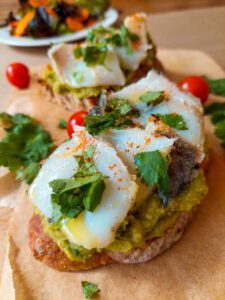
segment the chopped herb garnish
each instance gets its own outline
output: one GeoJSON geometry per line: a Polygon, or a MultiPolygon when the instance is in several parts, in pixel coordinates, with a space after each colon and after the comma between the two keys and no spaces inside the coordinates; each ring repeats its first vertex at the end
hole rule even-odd
{"type": "Polygon", "coordinates": [[[151,188],[154,184],[158,184],[158,192],[164,196],[159,198],[162,200],[163,205],[167,205],[168,201],[169,191],[169,179],[167,171],[168,166],[166,160],[157,149],[156,151],[146,152],[139,153],[134,156],[135,163],[137,168],[138,174],[146,184],[151,188]]]}
{"type": "Polygon", "coordinates": [[[58,128],[63,129],[65,129],[67,126],[67,121],[64,119],[60,119],[58,124],[58,128]]]}
{"type": "Polygon", "coordinates": [[[212,122],[215,126],[215,133],[217,137],[221,139],[221,143],[224,148],[225,148],[225,103],[212,103],[212,104],[205,107],[205,114],[210,115],[212,122]]]}
{"type": "Polygon", "coordinates": [[[133,52],[132,42],[138,42],[140,38],[139,37],[138,35],[128,30],[128,28],[123,24],[121,27],[120,31],[118,31],[113,28],[105,28],[101,26],[96,28],[89,32],[88,36],[87,37],[87,41],[92,44],[96,44],[104,46],[111,45],[118,47],[125,47],[126,49],[127,54],[132,54],[133,52]]]}
{"type": "Polygon", "coordinates": [[[74,50],[74,54],[76,58],[83,58],[87,65],[88,66],[92,66],[97,64],[100,65],[104,65],[108,49],[107,48],[105,45],[92,45],[94,46],[80,47],[76,47],[74,50]]]}
{"type": "Polygon", "coordinates": [[[89,282],[87,281],[83,281],[81,282],[82,286],[82,290],[84,295],[86,299],[90,299],[97,294],[100,290],[99,290],[97,285],[89,282]]]}
{"type": "Polygon", "coordinates": [[[78,171],[74,174],[72,178],[64,179],[57,179],[50,182],[49,184],[53,191],[51,198],[53,209],[52,218],[52,222],[57,222],[60,218],[64,216],[70,218],[76,218],[83,210],[94,211],[99,204],[101,200],[105,187],[104,181],[105,177],[101,173],[97,171],[93,159],[93,155],[96,148],[92,146],[88,146],[87,151],[83,151],[80,155],[74,157],[78,165],[78,171]]]}
{"type": "Polygon", "coordinates": [[[115,29],[111,27],[107,27],[99,26],[89,31],[86,39],[88,43],[89,42],[94,43],[98,43],[102,42],[102,40],[108,36],[109,37],[110,37],[116,34],[116,30],[115,29]]]}
{"type": "Polygon", "coordinates": [[[157,104],[155,103],[159,104],[162,100],[164,100],[165,96],[164,98],[164,92],[162,91],[148,91],[139,98],[141,102],[143,102],[149,105],[152,104],[157,104]]]}
{"type": "Polygon", "coordinates": [[[31,163],[25,169],[21,169],[17,171],[17,179],[19,179],[23,181],[28,184],[31,184],[37,175],[41,167],[39,163],[35,162],[31,163]]]}
{"type": "Polygon", "coordinates": [[[107,103],[106,110],[105,108],[106,114],[104,115],[95,115],[87,116],[85,119],[85,127],[89,133],[93,135],[97,135],[104,131],[105,130],[111,127],[112,128],[120,129],[129,127],[134,126],[134,122],[133,122],[132,118],[137,117],[139,117],[140,113],[129,104],[128,100],[124,99],[112,99],[107,103]]]}
{"type": "Polygon", "coordinates": [[[105,184],[103,180],[100,180],[93,182],[87,192],[86,196],[84,200],[84,205],[86,210],[93,212],[96,208],[100,202],[103,192],[105,188],[105,184]]]}
{"type": "Polygon", "coordinates": [[[33,119],[26,115],[17,113],[13,116],[6,113],[0,113],[0,123],[7,133],[0,143],[0,166],[4,166],[8,168],[11,172],[15,172],[18,178],[23,179],[28,183],[31,183],[38,170],[38,164],[33,164],[39,162],[43,159],[47,157],[52,146],[52,141],[49,133],[45,131],[41,125],[35,123],[33,119]]]}
{"type": "Polygon", "coordinates": [[[131,43],[131,42],[135,42],[139,41],[139,36],[129,31],[125,25],[123,24],[121,27],[121,44],[126,47],[126,50],[127,54],[131,54],[133,53],[133,49],[131,43]]]}
{"type": "Polygon", "coordinates": [[[130,104],[128,100],[124,99],[123,99],[115,98],[117,99],[112,99],[109,101],[108,102],[106,108],[107,111],[118,111],[120,114],[125,115],[131,112],[132,112],[133,108],[130,104]]]}
{"type": "Polygon", "coordinates": [[[171,127],[176,129],[179,130],[187,130],[188,128],[186,123],[181,115],[173,113],[169,113],[171,114],[156,114],[163,122],[171,127]]]}
{"type": "Polygon", "coordinates": [[[64,179],[56,179],[50,182],[49,184],[55,193],[62,193],[76,189],[80,188],[85,185],[95,182],[104,178],[104,176],[100,173],[96,172],[94,174],[83,177],[77,177],[76,174],[74,178],[64,179]]]}
{"type": "Polygon", "coordinates": [[[225,96],[225,78],[221,79],[213,80],[206,77],[203,78],[207,81],[208,85],[209,83],[210,93],[221,96],[225,96]]]}

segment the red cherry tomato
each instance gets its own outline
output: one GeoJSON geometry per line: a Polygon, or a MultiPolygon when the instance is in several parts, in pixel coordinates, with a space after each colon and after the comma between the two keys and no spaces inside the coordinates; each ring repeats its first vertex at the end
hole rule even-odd
{"type": "Polygon", "coordinates": [[[202,78],[198,76],[190,76],[185,78],[179,83],[179,85],[180,87],[189,92],[200,99],[202,103],[205,103],[208,97],[210,91],[207,82],[202,78]]]}
{"type": "Polygon", "coordinates": [[[67,131],[70,138],[71,138],[74,131],[73,129],[73,125],[85,126],[84,125],[84,120],[88,113],[85,111],[79,111],[77,112],[76,112],[72,115],[71,116],[68,121],[67,124],[67,131]]]}
{"type": "Polygon", "coordinates": [[[9,82],[13,85],[20,89],[23,89],[28,87],[30,80],[29,70],[24,64],[20,63],[13,63],[9,65],[6,70],[6,76],[9,82]]]}

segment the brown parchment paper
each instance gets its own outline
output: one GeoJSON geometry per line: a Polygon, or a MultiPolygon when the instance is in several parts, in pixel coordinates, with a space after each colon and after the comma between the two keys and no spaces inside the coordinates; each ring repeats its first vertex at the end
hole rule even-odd
{"type": "Polygon", "coordinates": [[[0,259],[0,283],[1,281],[1,275],[3,267],[3,257],[5,256],[6,248],[6,241],[8,225],[10,220],[10,217],[12,213],[12,209],[7,207],[0,209],[0,259]]]}
{"type": "MultiPolygon", "coordinates": [[[[14,114],[18,112],[27,114],[31,116],[42,124],[45,129],[50,132],[52,138],[55,145],[58,145],[68,138],[66,130],[58,129],[58,123],[61,118],[68,119],[70,113],[65,110],[59,106],[54,105],[45,99],[46,95],[40,90],[40,86],[37,81],[37,74],[41,72],[42,68],[38,68],[33,70],[32,81],[28,90],[13,90],[9,97],[7,101],[1,109],[1,111],[5,111],[11,114],[14,114]]],[[[20,182],[16,180],[14,175],[9,173],[6,168],[0,167],[0,207],[15,207],[15,199],[17,195],[20,186],[20,182]]]]}
{"type": "MultiPolygon", "coordinates": [[[[27,198],[25,185],[20,186],[16,200],[18,204],[14,212],[9,231],[10,238],[8,255],[6,257],[5,264],[12,267],[3,272],[3,276],[11,273],[7,282],[13,282],[13,287],[9,288],[10,295],[5,291],[4,286],[0,288],[0,300],[2,294],[6,300],[13,299],[61,300],[84,299],[81,289],[81,280],[87,280],[97,284],[101,290],[98,298],[103,300],[126,299],[145,300],[149,299],[158,300],[187,300],[225,299],[225,151],[220,147],[219,142],[213,134],[213,129],[207,119],[206,130],[212,146],[210,168],[207,178],[209,189],[209,194],[203,202],[196,217],[185,233],[182,239],[170,249],[148,263],[133,265],[113,265],[86,272],[68,273],[62,273],[51,269],[33,258],[29,251],[27,240],[27,224],[32,213],[32,209],[27,198]]],[[[161,54],[161,60],[166,62],[166,67],[169,72],[169,61],[177,60],[176,78],[182,75],[184,65],[189,68],[190,73],[195,73],[191,66],[196,65],[201,68],[200,60],[202,59],[202,75],[206,69],[207,62],[212,60],[199,53],[165,51],[161,54]]],[[[223,71],[216,66],[213,72],[213,64],[210,65],[213,77],[224,75],[223,71]]]]}

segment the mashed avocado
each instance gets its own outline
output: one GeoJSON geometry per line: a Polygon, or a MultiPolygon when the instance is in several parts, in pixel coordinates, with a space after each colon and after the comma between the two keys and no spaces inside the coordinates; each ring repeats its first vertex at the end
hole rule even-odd
{"type": "MultiPolygon", "coordinates": [[[[165,231],[175,223],[180,212],[188,211],[200,203],[207,193],[207,188],[203,172],[199,170],[196,177],[193,180],[188,190],[171,200],[168,207],[163,207],[156,193],[154,194],[146,201],[139,208],[133,215],[129,215],[117,231],[116,238],[115,240],[107,249],[111,251],[122,252],[128,252],[135,248],[143,245],[145,241],[153,238],[162,236],[165,231]]],[[[59,225],[49,223],[45,217],[43,220],[43,225],[46,232],[58,245],[66,254],[70,260],[83,261],[91,257],[94,252],[98,251],[97,249],[89,250],[71,243],[67,239],[60,229],[59,225]]]]}
{"type": "MultiPolygon", "coordinates": [[[[91,87],[75,88],[61,82],[58,78],[51,66],[49,65],[44,72],[42,76],[42,78],[47,85],[52,89],[54,93],[63,95],[68,94],[73,97],[77,99],[81,99],[95,97],[99,96],[102,92],[104,90],[112,89],[115,91],[119,90],[123,87],[115,86],[111,87],[107,86],[91,87]]],[[[140,66],[140,70],[142,69],[146,69],[146,67],[149,71],[153,66],[155,61],[156,51],[154,44],[152,48],[148,50],[147,56],[140,66]]],[[[138,70],[134,71],[132,71],[124,70],[124,74],[126,79],[126,84],[132,83],[136,76],[136,74],[138,70]]],[[[149,36],[149,43],[152,42],[149,36]]]]}
{"type": "Polygon", "coordinates": [[[97,87],[73,88],[66,84],[61,82],[57,77],[57,76],[51,67],[48,67],[44,72],[42,77],[43,79],[47,84],[56,94],[69,94],[73,96],[74,98],[79,99],[87,98],[96,97],[101,94],[101,93],[103,89],[102,87],[97,87]]]}
{"type": "Polygon", "coordinates": [[[42,216],[42,222],[44,230],[54,241],[59,247],[62,251],[64,251],[69,259],[73,261],[84,261],[91,257],[95,250],[88,250],[81,246],[76,245],[69,242],[67,238],[61,230],[59,225],[48,222],[47,218],[46,218],[42,216]]]}
{"type": "Polygon", "coordinates": [[[198,171],[198,175],[192,182],[188,190],[187,190],[171,200],[168,207],[163,207],[156,193],[151,196],[147,201],[141,205],[134,215],[128,217],[124,224],[118,229],[116,240],[107,248],[112,251],[123,252],[130,252],[133,248],[142,246],[145,242],[145,241],[153,238],[162,236],[165,231],[175,223],[180,212],[189,211],[194,207],[200,203],[207,193],[207,188],[204,175],[202,171],[198,171]]]}

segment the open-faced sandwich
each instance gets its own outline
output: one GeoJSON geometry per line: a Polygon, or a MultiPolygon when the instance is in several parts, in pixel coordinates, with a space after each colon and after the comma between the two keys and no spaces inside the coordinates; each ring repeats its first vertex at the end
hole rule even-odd
{"type": "MultiPolygon", "coordinates": [[[[28,195],[33,205],[35,212],[29,223],[29,243],[33,255],[50,266],[62,271],[74,271],[93,268],[110,263],[138,263],[148,261],[169,247],[181,237],[187,224],[191,221],[201,201],[205,197],[207,190],[202,164],[205,158],[204,143],[203,109],[199,100],[190,94],[184,92],[157,71],[152,70],[143,78],[117,91],[102,94],[85,119],[85,126],[74,125],[72,138],[59,146],[45,162],[29,189],[28,195]]],[[[90,71],[86,65],[75,62],[71,66],[67,56],[61,56],[61,51],[74,51],[73,46],[64,45],[51,49],[50,54],[54,62],[54,72],[76,86],[77,82],[72,73],[82,71],[81,81],[89,82],[90,71]]],[[[118,52],[109,50],[106,55],[112,55],[117,64],[107,65],[103,72],[112,72],[107,68],[120,68],[118,56],[123,61],[124,50],[120,48],[118,52]]],[[[82,56],[87,52],[81,48],[75,48],[75,52],[82,56]]],[[[118,72],[115,79],[124,78],[118,72]]],[[[126,82],[122,79],[121,86],[126,82]]]]}
{"type": "Polygon", "coordinates": [[[51,64],[47,66],[40,79],[46,98],[62,105],[67,109],[73,111],[80,108],[87,109],[91,107],[99,95],[104,91],[113,91],[121,89],[124,85],[136,81],[145,76],[150,69],[154,67],[160,70],[161,66],[156,57],[156,49],[147,31],[146,15],[142,13],[138,13],[126,18],[120,29],[112,28],[97,27],[90,31],[85,42],[78,44],[61,44],[53,46],[48,53],[51,64]]]}

